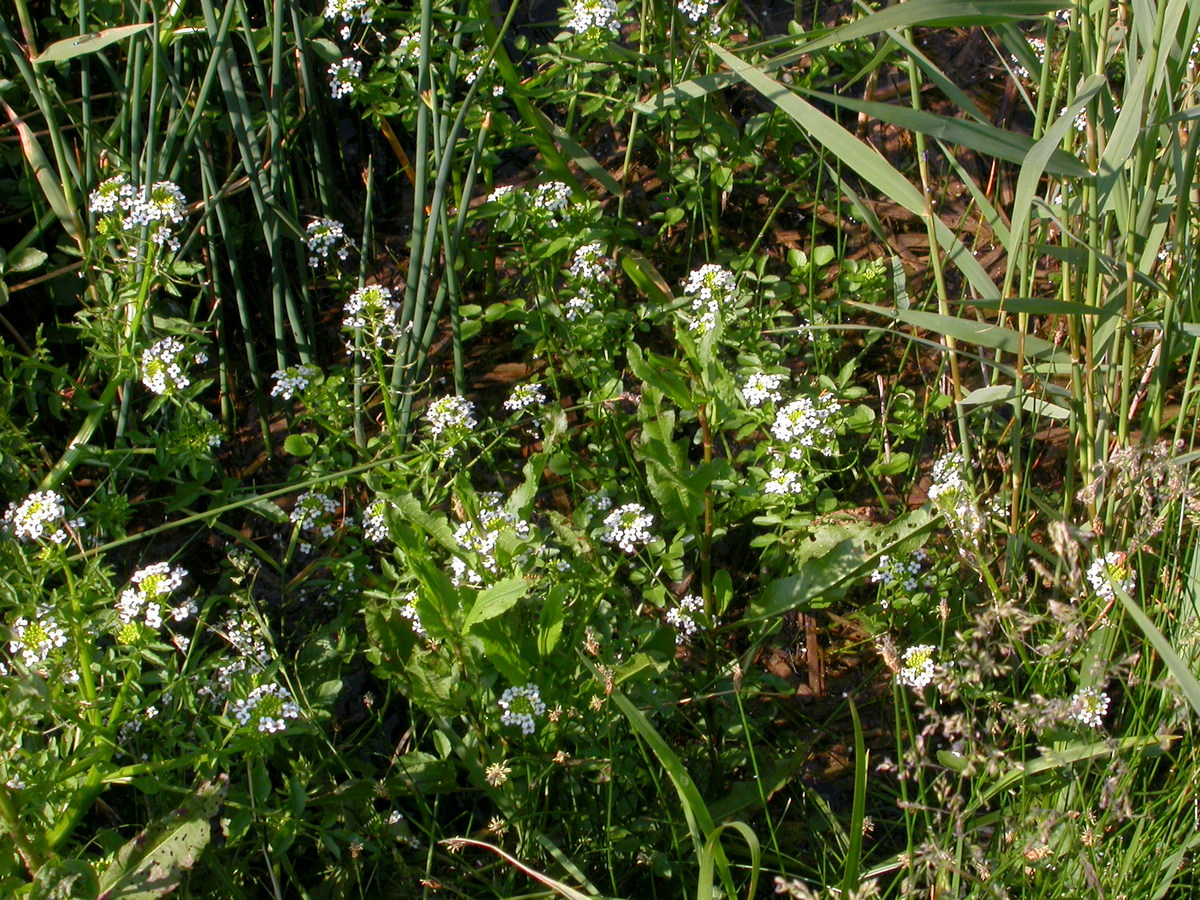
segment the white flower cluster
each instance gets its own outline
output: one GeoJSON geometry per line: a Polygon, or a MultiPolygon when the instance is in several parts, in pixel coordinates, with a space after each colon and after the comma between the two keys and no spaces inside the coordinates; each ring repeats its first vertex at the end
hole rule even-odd
{"type": "Polygon", "coordinates": [[[417,30],[400,38],[392,55],[403,65],[419,62],[421,32],[417,30]]]}
{"type": "Polygon", "coordinates": [[[583,283],[604,284],[610,280],[611,274],[615,267],[615,263],[608,256],[602,243],[597,240],[583,245],[576,249],[569,272],[572,277],[583,283]]]}
{"type": "Polygon", "coordinates": [[[898,676],[901,683],[919,690],[925,687],[932,682],[935,673],[934,664],[934,657],[936,653],[936,646],[928,644],[914,645],[906,649],[902,657],[902,665],[898,676]]]}
{"type": "Polygon", "coordinates": [[[736,299],[737,289],[736,278],[732,271],[716,264],[707,264],[691,271],[683,288],[685,296],[691,297],[694,316],[689,324],[689,329],[703,335],[714,329],[720,319],[722,308],[726,307],[736,299]]]}
{"type": "Polygon", "coordinates": [[[678,0],[677,7],[683,16],[693,23],[698,23],[707,16],[712,5],[708,0],[678,0]]]}
{"type": "Polygon", "coordinates": [[[791,445],[788,450],[788,456],[795,460],[802,460],[810,450],[826,454],[833,450],[836,434],[829,421],[839,410],[839,404],[833,394],[825,393],[816,398],[801,397],[777,412],[771,431],[777,440],[791,445]]]}
{"type": "Polygon", "coordinates": [[[363,533],[366,540],[372,543],[381,543],[389,537],[389,531],[385,512],[390,503],[386,498],[381,497],[372,500],[363,512],[363,533]]]}
{"type": "MultiPolygon", "coordinates": [[[[455,531],[454,538],[464,551],[477,553],[486,570],[493,575],[499,571],[499,565],[495,553],[497,542],[505,531],[510,531],[522,540],[530,535],[530,523],[503,510],[503,495],[495,492],[479,493],[480,508],[476,520],[462,522],[455,531]]],[[[473,569],[457,555],[450,560],[453,572],[452,580],[457,585],[482,586],[485,577],[473,569]]]]}
{"type": "Polygon", "coordinates": [[[490,192],[487,198],[487,202],[501,202],[513,195],[515,188],[514,184],[509,184],[496,187],[490,192]]]}
{"type": "Polygon", "coordinates": [[[982,515],[970,496],[970,492],[963,472],[961,456],[953,452],[935,461],[931,472],[932,482],[927,493],[928,498],[941,510],[954,530],[964,536],[976,535],[981,531],[984,523],[982,515]]]}
{"type": "Polygon", "coordinates": [[[417,591],[411,591],[403,597],[404,603],[399,610],[399,614],[404,618],[409,620],[412,629],[415,634],[422,638],[427,638],[428,636],[416,607],[417,591]]]}
{"type": "Polygon", "coordinates": [[[192,383],[182,368],[187,352],[182,342],[172,336],[162,339],[143,351],[141,356],[142,382],[152,392],[159,395],[168,394],[186,389],[192,383]]]}
{"type": "Polygon", "coordinates": [[[502,725],[518,725],[524,734],[532,734],[536,728],[535,719],[545,714],[546,706],[540,697],[538,685],[529,684],[521,687],[511,687],[505,690],[499,701],[499,705],[504,711],[501,717],[502,725]]]}
{"type": "Polygon", "coordinates": [[[150,238],[154,243],[178,251],[179,245],[174,228],[183,221],[186,210],[186,200],[178,185],[169,181],[162,181],[135,189],[128,183],[125,175],[119,174],[100,184],[89,196],[89,210],[107,219],[111,217],[120,231],[127,234],[150,228],[150,238]]]}
{"type": "Polygon", "coordinates": [[[533,209],[543,215],[549,222],[557,224],[564,220],[566,211],[571,198],[571,190],[568,185],[560,181],[551,181],[540,184],[534,189],[532,201],[533,209]]]}
{"type": "Polygon", "coordinates": [[[677,629],[676,644],[682,644],[697,631],[697,625],[694,616],[703,612],[704,604],[702,597],[689,594],[680,599],[678,607],[670,609],[666,615],[666,621],[677,629]]]}
{"type": "Polygon", "coordinates": [[[1091,686],[1077,691],[1071,699],[1070,714],[1071,718],[1086,727],[1097,728],[1101,726],[1110,704],[1110,699],[1107,694],[1091,686]]]}
{"type": "Polygon", "coordinates": [[[432,436],[453,444],[465,437],[478,423],[474,416],[475,408],[472,402],[456,395],[447,395],[431,402],[424,413],[429,422],[432,436]]]}
{"type": "MultiPolygon", "coordinates": [[[[251,617],[231,611],[213,627],[212,632],[226,639],[233,651],[229,660],[206,673],[202,679],[194,678],[197,683],[195,689],[197,696],[207,699],[215,709],[220,709],[226,705],[235,680],[244,673],[254,677],[264,671],[271,662],[271,655],[255,621],[251,617]]],[[[183,653],[187,651],[180,644],[177,636],[173,640],[183,653]]]]}
{"type": "Polygon", "coordinates": [[[604,524],[608,530],[600,537],[604,542],[616,544],[627,553],[634,553],[637,545],[645,545],[654,539],[650,530],[654,523],[654,517],[639,503],[628,503],[613,510],[604,520],[604,524]]]}
{"type": "Polygon", "coordinates": [[[326,20],[333,20],[339,18],[346,23],[352,23],[357,19],[366,24],[371,23],[373,16],[373,10],[368,0],[327,0],[323,15],[326,20]]]}
{"type": "Polygon", "coordinates": [[[66,521],[66,508],[62,497],[54,491],[33,492],[19,503],[10,503],[1,520],[4,528],[11,531],[18,540],[33,541],[45,538],[60,544],[68,540],[68,528],[77,530],[85,525],[82,518],[66,521]]]}
{"type": "MultiPolygon", "coordinates": [[[[927,559],[927,554],[922,548],[909,555],[907,559],[895,558],[888,555],[880,556],[876,570],[871,575],[871,582],[887,587],[899,584],[906,592],[913,592],[923,585],[918,577],[923,572],[923,565],[927,559]]],[[[886,599],[883,605],[887,608],[886,599]]]]}
{"type": "MultiPolygon", "coordinates": [[[[119,619],[125,625],[118,634],[118,640],[123,643],[132,643],[140,634],[139,619],[149,630],[156,631],[163,625],[164,605],[175,591],[181,587],[187,571],[180,567],[172,567],[168,562],[160,562],[138,570],[130,577],[130,586],[123,591],[116,606],[119,619]]],[[[185,620],[198,612],[195,602],[189,599],[171,609],[172,619],[177,622],[185,620]]]]}
{"type": "Polygon", "coordinates": [[[502,406],[506,409],[516,412],[535,406],[540,406],[546,402],[543,386],[537,382],[529,384],[517,385],[502,406]]]}
{"type": "Polygon", "coordinates": [[[595,311],[595,305],[592,291],[585,286],[581,286],[574,297],[565,304],[565,317],[568,322],[573,322],[581,317],[585,317],[595,311]]]}
{"type": "Polygon", "coordinates": [[[1115,600],[1115,589],[1119,588],[1124,594],[1131,595],[1136,585],[1136,574],[1128,564],[1126,554],[1116,551],[1112,551],[1092,562],[1087,571],[1088,580],[1099,597],[1107,601],[1115,600]]]}
{"type": "Polygon", "coordinates": [[[309,254],[308,261],[309,266],[315,267],[328,260],[331,249],[339,259],[344,261],[349,257],[350,245],[343,223],[328,217],[322,217],[309,224],[305,232],[305,244],[309,254]]]}
{"type": "Polygon", "coordinates": [[[781,496],[801,494],[807,490],[809,482],[801,477],[799,472],[777,465],[772,467],[769,477],[763,488],[765,494],[781,496]]]}
{"type": "Polygon", "coordinates": [[[348,300],[343,312],[342,328],[346,330],[361,329],[364,338],[370,338],[381,351],[387,349],[391,342],[401,331],[400,324],[401,304],[393,299],[391,289],[376,284],[354,290],[348,300]]]}
{"type": "Polygon", "coordinates": [[[309,491],[299,496],[289,516],[290,522],[305,532],[314,532],[322,538],[331,538],[334,533],[334,526],[331,517],[339,511],[339,503],[331,497],[316,491],[309,491]]]}
{"type": "Polygon", "coordinates": [[[306,390],[312,381],[320,375],[320,371],[317,367],[306,364],[275,371],[272,376],[276,382],[269,395],[287,401],[306,390]]]}
{"type": "Polygon", "coordinates": [[[10,653],[20,654],[25,665],[31,668],[46,661],[52,651],[65,645],[67,640],[65,632],[59,625],[48,609],[40,607],[33,622],[23,616],[16,619],[12,627],[12,638],[9,644],[10,653]]]}
{"type": "MultiPolygon", "coordinates": [[[[1030,47],[1039,64],[1044,65],[1046,56],[1046,44],[1045,40],[1039,37],[1031,37],[1027,39],[1030,47]]],[[[1010,61],[1013,66],[1014,73],[1020,78],[1024,80],[1032,80],[1031,74],[1028,69],[1022,65],[1016,56],[1011,56],[1010,61]]]]}
{"type": "Polygon", "coordinates": [[[779,390],[786,376],[781,374],[754,373],[748,377],[742,388],[742,394],[747,404],[755,409],[769,402],[778,404],[782,399],[782,394],[779,390]]]}
{"type": "Polygon", "coordinates": [[[607,30],[614,34],[618,34],[617,6],[616,0],[574,0],[571,9],[571,15],[566,24],[566,28],[580,35],[592,34],[607,30]]]}
{"type": "Polygon", "coordinates": [[[340,99],[355,92],[361,80],[362,62],[352,57],[345,57],[339,62],[331,64],[328,70],[332,98],[336,100],[340,99]]]}
{"type": "Polygon", "coordinates": [[[299,717],[301,711],[287,688],[276,683],[268,683],[254,688],[245,699],[239,699],[234,702],[231,713],[241,726],[249,725],[253,721],[257,730],[262,733],[271,734],[284,730],[286,726],[286,719],[294,719],[299,717]]]}

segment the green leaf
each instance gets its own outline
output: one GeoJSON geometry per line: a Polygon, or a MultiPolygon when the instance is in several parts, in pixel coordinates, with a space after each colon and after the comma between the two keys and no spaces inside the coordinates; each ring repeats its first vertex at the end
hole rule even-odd
{"type": "MultiPolygon", "coordinates": [[[[926,202],[920,191],[878,152],[786,87],[765,74],[762,69],[751,65],[711,42],[709,48],[723,60],[736,75],[791,117],[809,136],[827,149],[846,166],[885,195],[921,218],[926,215],[926,202]]],[[[934,217],[932,224],[938,243],[967,279],[979,295],[986,297],[999,296],[999,290],[970,250],[964,246],[941,219],[934,217]]],[[[903,9],[921,0],[910,0],[893,9],[903,9]]]]}
{"type": "Polygon", "coordinates": [[[154,900],[174,891],[183,879],[184,873],[193,867],[212,836],[212,825],[228,786],[228,775],[220,775],[216,780],[202,784],[195,794],[161,820],[150,825],[141,833],[123,846],[101,878],[99,900],[154,900]]]}
{"type": "MultiPolygon", "coordinates": [[[[925,134],[951,144],[971,149],[983,155],[1022,164],[1035,148],[1035,142],[1025,135],[1003,130],[985,123],[944,116],[893,104],[859,100],[854,98],[799,88],[805,95],[827,103],[834,104],[908,130],[925,134]]],[[[1088,166],[1056,145],[1046,161],[1044,170],[1052,174],[1084,178],[1092,177],[1088,166]]]]}
{"type": "Polygon", "coordinates": [[[967,344],[1002,350],[1015,355],[1023,342],[1024,352],[1027,357],[1055,363],[1069,365],[1072,361],[1069,353],[1049,341],[989,323],[909,309],[892,309],[849,301],[844,302],[900,321],[915,327],[950,337],[967,344]]]}
{"type": "Polygon", "coordinates": [[[47,253],[35,247],[27,247],[8,256],[3,267],[5,272],[17,273],[28,272],[41,266],[49,258],[47,253]]]}
{"type": "Polygon", "coordinates": [[[616,669],[613,675],[615,684],[619,684],[648,672],[655,674],[661,674],[670,664],[664,660],[657,661],[644,652],[639,652],[616,669]]]}
{"type": "Polygon", "coordinates": [[[87,862],[77,859],[66,859],[49,862],[38,870],[27,900],[96,900],[99,893],[99,883],[95,872],[87,862]]]}
{"type": "Polygon", "coordinates": [[[475,624],[495,618],[510,609],[528,592],[529,582],[520,576],[503,580],[479,593],[464,622],[464,630],[470,631],[475,624]]]}
{"type": "Polygon", "coordinates": [[[153,23],[142,23],[130,25],[119,26],[60,40],[51,44],[40,54],[32,59],[32,62],[39,65],[65,61],[101,50],[112,44],[145,31],[153,27],[153,23]]]}
{"type": "Polygon", "coordinates": [[[695,402],[688,388],[687,382],[677,373],[678,366],[671,360],[648,351],[643,351],[637,344],[630,342],[626,351],[630,369],[637,378],[657,389],[681,409],[690,410],[695,408],[695,402]]]}
{"type": "Polygon", "coordinates": [[[548,656],[553,652],[561,638],[565,616],[565,601],[567,589],[560,585],[555,585],[548,593],[542,607],[539,621],[538,648],[540,655],[544,657],[548,656]]]}
{"type": "Polygon", "coordinates": [[[283,444],[284,452],[295,457],[302,458],[309,456],[315,449],[319,439],[315,434],[306,433],[288,435],[283,444]]]}
{"type": "Polygon", "coordinates": [[[651,303],[666,306],[672,303],[673,297],[671,290],[664,278],[655,266],[640,252],[623,247],[617,249],[617,258],[624,271],[639,290],[651,303]]]}

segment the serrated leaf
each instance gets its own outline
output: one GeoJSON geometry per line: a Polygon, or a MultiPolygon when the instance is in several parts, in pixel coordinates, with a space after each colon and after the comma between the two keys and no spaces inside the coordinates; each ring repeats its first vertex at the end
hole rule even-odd
{"type": "Polygon", "coordinates": [[[145,31],[153,27],[153,22],[114,27],[57,41],[51,44],[40,54],[31,61],[39,65],[64,61],[101,50],[112,44],[145,31]]]}

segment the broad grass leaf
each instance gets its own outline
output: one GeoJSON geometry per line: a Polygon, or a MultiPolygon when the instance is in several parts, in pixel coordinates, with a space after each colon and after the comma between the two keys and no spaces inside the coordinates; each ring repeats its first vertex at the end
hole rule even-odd
{"type": "MultiPolygon", "coordinates": [[[[918,216],[924,217],[926,213],[925,197],[875,149],[862,141],[786,87],[768,76],[759,68],[749,64],[714,44],[709,47],[743,80],[793,119],[811,139],[817,141],[849,168],[882,193],[918,216]]],[[[939,244],[981,297],[999,296],[999,291],[971,251],[964,246],[945,223],[935,217],[931,222],[939,244]]]]}
{"type": "MultiPolygon", "coordinates": [[[[971,149],[983,155],[1022,164],[1037,145],[1032,139],[1024,135],[1000,129],[985,123],[944,116],[893,104],[866,101],[800,88],[806,95],[830,104],[837,105],[908,130],[925,134],[951,144],[971,149]]],[[[1055,145],[1045,166],[1045,171],[1056,175],[1087,178],[1091,173],[1083,162],[1055,145]]]]}
{"type": "Polygon", "coordinates": [[[910,309],[892,309],[866,304],[852,303],[852,305],[895,319],[915,327],[953,338],[964,343],[1016,354],[1024,341],[1024,352],[1027,357],[1054,363],[1070,364],[1072,360],[1068,352],[1048,341],[993,324],[910,309]]]}
{"type": "Polygon", "coordinates": [[[66,61],[84,55],[97,52],[115,43],[143,32],[153,27],[153,23],[140,23],[129,25],[119,26],[60,40],[51,44],[41,53],[32,59],[33,63],[40,65],[66,61]]]}

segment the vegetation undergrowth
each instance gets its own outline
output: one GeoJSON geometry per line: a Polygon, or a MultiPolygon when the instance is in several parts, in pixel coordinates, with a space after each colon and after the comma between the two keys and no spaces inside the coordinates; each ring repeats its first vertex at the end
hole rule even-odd
{"type": "Polygon", "coordinates": [[[612,897],[1185,898],[1200,890],[1195,722],[1200,706],[1195,451],[1200,286],[1194,244],[1200,12],[1194,3],[911,0],[886,7],[584,0],[564,5],[425,0],[406,8],[360,0],[177,3],[16,0],[0,17],[4,243],[0,258],[0,462],[8,505],[0,535],[0,734],[0,894],[32,898],[612,897]]]}

